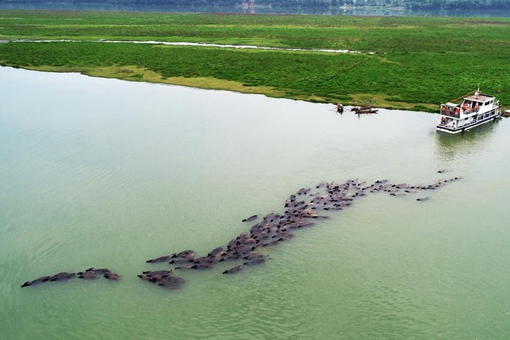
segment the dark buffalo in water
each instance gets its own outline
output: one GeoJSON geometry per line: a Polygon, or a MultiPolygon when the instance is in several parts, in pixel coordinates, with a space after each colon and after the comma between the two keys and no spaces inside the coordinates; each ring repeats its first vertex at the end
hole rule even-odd
{"type": "Polygon", "coordinates": [[[240,265],[236,266],[232,268],[226,270],[221,274],[231,274],[236,273],[242,270],[243,269],[243,265],[240,265]]]}
{"type": "Polygon", "coordinates": [[[78,275],[78,278],[87,280],[96,279],[97,279],[97,277],[94,272],[90,271],[87,271],[83,273],[78,275]]]}
{"type": "Polygon", "coordinates": [[[41,277],[31,281],[27,281],[21,285],[21,288],[29,286],[33,286],[44,282],[46,282],[51,278],[48,276],[43,276],[41,277]]]}
{"type": "Polygon", "coordinates": [[[195,256],[195,252],[192,250],[185,250],[178,253],[175,253],[171,255],[171,258],[188,257],[193,257],[195,256]]]}
{"type": "Polygon", "coordinates": [[[249,222],[257,219],[258,217],[258,215],[253,215],[249,217],[242,220],[242,222],[249,222]]]}
{"type": "Polygon", "coordinates": [[[53,282],[58,281],[63,281],[68,280],[75,277],[76,275],[76,273],[61,272],[59,273],[54,275],[49,278],[49,281],[53,282]]]}
{"type": "Polygon", "coordinates": [[[103,277],[106,279],[115,281],[120,280],[121,275],[117,274],[119,273],[106,272],[108,273],[104,273],[103,277]]]}
{"type": "MultiPolygon", "coordinates": [[[[394,196],[401,196],[425,190],[433,190],[460,179],[460,177],[439,180],[435,183],[427,185],[410,185],[405,183],[393,184],[385,180],[379,180],[369,185],[356,179],[350,179],[342,184],[321,182],[316,187],[320,191],[312,194],[309,188],[300,188],[296,195],[291,195],[285,202],[284,214],[273,213],[264,216],[260,222],[252,226],[248,232],[244,232],[230,241],[226,247],[218,247],[212,250],[206,256],[195,258],[194,250],[185,250],[168,256],[164,256],[146,261],[152,263],[165,262],[171,259],[170,263],[178,265],[175,269],[210,269],[218,262],[244,260],[242,264],[233,267],[224,271],[223,274],[233,274],[243,270],[244,266],[250,266],[264,263],[270,257],[258,253],[257,249],[261,247],[277,245],[293,237],[290,232],[296,229],[314,226],[315,220],[331,218],[322,214],[324,210],[341,210],[349,206],[357,199],[371,193],[384,193],[394,196]],[[297,201],[298,196],[303,200],[297,201]]],[[[146,281],[157,284],[162,287],[172,289],[177,288],[185,281],[181,278],[172,276],[170,270],[161,270],[157,271],[146,271],[137,276],[146,281]]],[[[118,280],[121,276],[105,268],[96,269],[92,267],[77,274],[80,279],[95,279],[98,275],[110,280],[118,280]]],[[[76,277],[75,273],[62,272],[51,276],[44,276],[34,280],[23,283],[20,287],[26,287],[46,282],[62,281],[76,277]]],[[[242,221],[250,221],[259,217],[258,215],[253,215],[242,221]]],[[[430,197],[420,197],[417,201],[427,201],[430,197]]]]}
{"type": "Polygon", "coordinates": [[[143,271],[142,273],[150,276],[153,275],[170,275],[172,272],[172,270],[160,270],[156,271],[143,271]]]}
{"type": "Polygon", "coordinates": [[[164,262],[168,261],[171,257],[170,255],[166,256],[163,256],[153,259],[145,261],[148,263],[157,263],[164,262]]]}

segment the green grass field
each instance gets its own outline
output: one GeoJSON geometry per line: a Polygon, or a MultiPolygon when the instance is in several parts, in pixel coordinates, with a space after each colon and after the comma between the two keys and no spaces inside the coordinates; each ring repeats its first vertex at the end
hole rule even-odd
{"type": "Polygon", "coordinates": [[[179,84],[205,88],[223,89],[314,101],[353,104],[371,103],[380,107],[437,111],[438,104],[480,87],[483,93],[496,94],[504,105],[510,105],[510,80],[508,73],[510,62],[510,19],[502,18],[388,17],[318,16],[286,15],[237,15],[203,14],[36,11],[18,11],[0,10],[0,39],[70,39],[84,42],[49,43],[13,42],[0,44],[0,61],[2,65],[41,70],[82,72],[86,74],[131,80],[179,84]],[[362,52],[357,54],[342,54],[273,50],[247,50],[204,47],[145,45],[128,43],[114,44],[95,42],[99,39],[209,43],[309,49],[344,49],[362,52]]]}

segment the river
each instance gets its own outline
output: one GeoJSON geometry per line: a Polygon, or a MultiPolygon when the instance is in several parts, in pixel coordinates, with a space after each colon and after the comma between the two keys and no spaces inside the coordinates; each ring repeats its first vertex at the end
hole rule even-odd
{"type": "Polygon", "coordinates": [[[0,326],[3,339],[370,339],[506,339],[510,333],[509,261],[510,123],[506,118],[458,136],[440,135],[433,130],[439,116],[425,113],[384,110],[375,115],[338,114],[331,105],[228,92],[87,77],[78,74],[37,72],[1,67],[0,76],[0,326]],[[252,215],[282,212],[285,199],[302,187],[312,187],[322,181],[341,183],[354,178],[371,183],[382,178],[397,183],[425,184],[460,175],[463,179],[427,193],[431,200],[416,202],[421,193],[396,198],[382,193],[368,195],[312,228],[296,231],[294,239],[263,251],[272,258],[263,265],[250,267],[234,275],[221,275],[228,263],[211,270],[180,272],[186,282],[180,290],[165,290],[135,277],[144,270],[169,268],[168,264],[145,264],[145,260],[190,248],[202,254],[224,244],[251,227],[241,220],[252,215]],[[62,271],[80,271],[92,266],[110,268],[123,276],[120,281],[74,279],[21,288],[23,282],[62,271]]]}
{"type": "Polygon", "coordinates": [[[161,5],[145,5],[121,4],[117,5],[111,4],[75,2],[73,3],[46,3],[26,1],[22,3],[0,3],[0,9],[33,10],[55,10],[78,11],[110,11],[133,12],[173,12],[202,13],[227,13],[246,14],[319,15],[352,16],[432,16],[455,17],[510,17],[510,11],[498,9],[491,10],[477,9],[467,5],[465,9],[412,9],[401,7],[366,7],[362,6],[354,7],[350,7],[334,6],[330,8],[318,7],[319,8],[295,6],[285,7],[257,6],[242,5],[244,1],[239,1],[239,6],[183,6],[161,5]]]}

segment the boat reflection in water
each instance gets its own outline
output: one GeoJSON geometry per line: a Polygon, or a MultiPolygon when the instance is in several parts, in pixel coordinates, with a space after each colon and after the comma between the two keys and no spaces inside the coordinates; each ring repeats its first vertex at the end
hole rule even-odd
{"type": "Polygon", "coordinates": [[[461,155],[466,153],[481,152],[487,148],[490,140],[494,135],[495,131],[499,128],[499,124],[501,120],[497,120],[493,123],[480,126],[476,129],[470,130],[460,134],[453,134],[435,133],[435,137],[437,149],[437,154],[438,152],[442,158],[452,159],[457,155],[461,155]]]}

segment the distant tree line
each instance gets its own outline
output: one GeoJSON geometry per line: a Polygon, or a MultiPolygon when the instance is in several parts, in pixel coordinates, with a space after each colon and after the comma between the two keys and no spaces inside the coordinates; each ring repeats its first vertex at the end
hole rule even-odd
{"type": "MultiPolygon", "coordinates": [[[[375,6],[382,7],[403,7],[411,9],[468,9],[506,10],[510,9],[510,0],[253,0],[244,0],[245,3],[253,2],[257,5],[277,7],[338,7],[342,6],[355,7],[375,6]]],[[[119,5],[139,5],[168,6],[191,6],[195,7],[206,6],[238,6],[243,4],[243,0],[54,0],[0,0],[0,3],[25,4],[27,3],[38,4],[71,4],[82,5],[86,4],[119,5]]]]}

